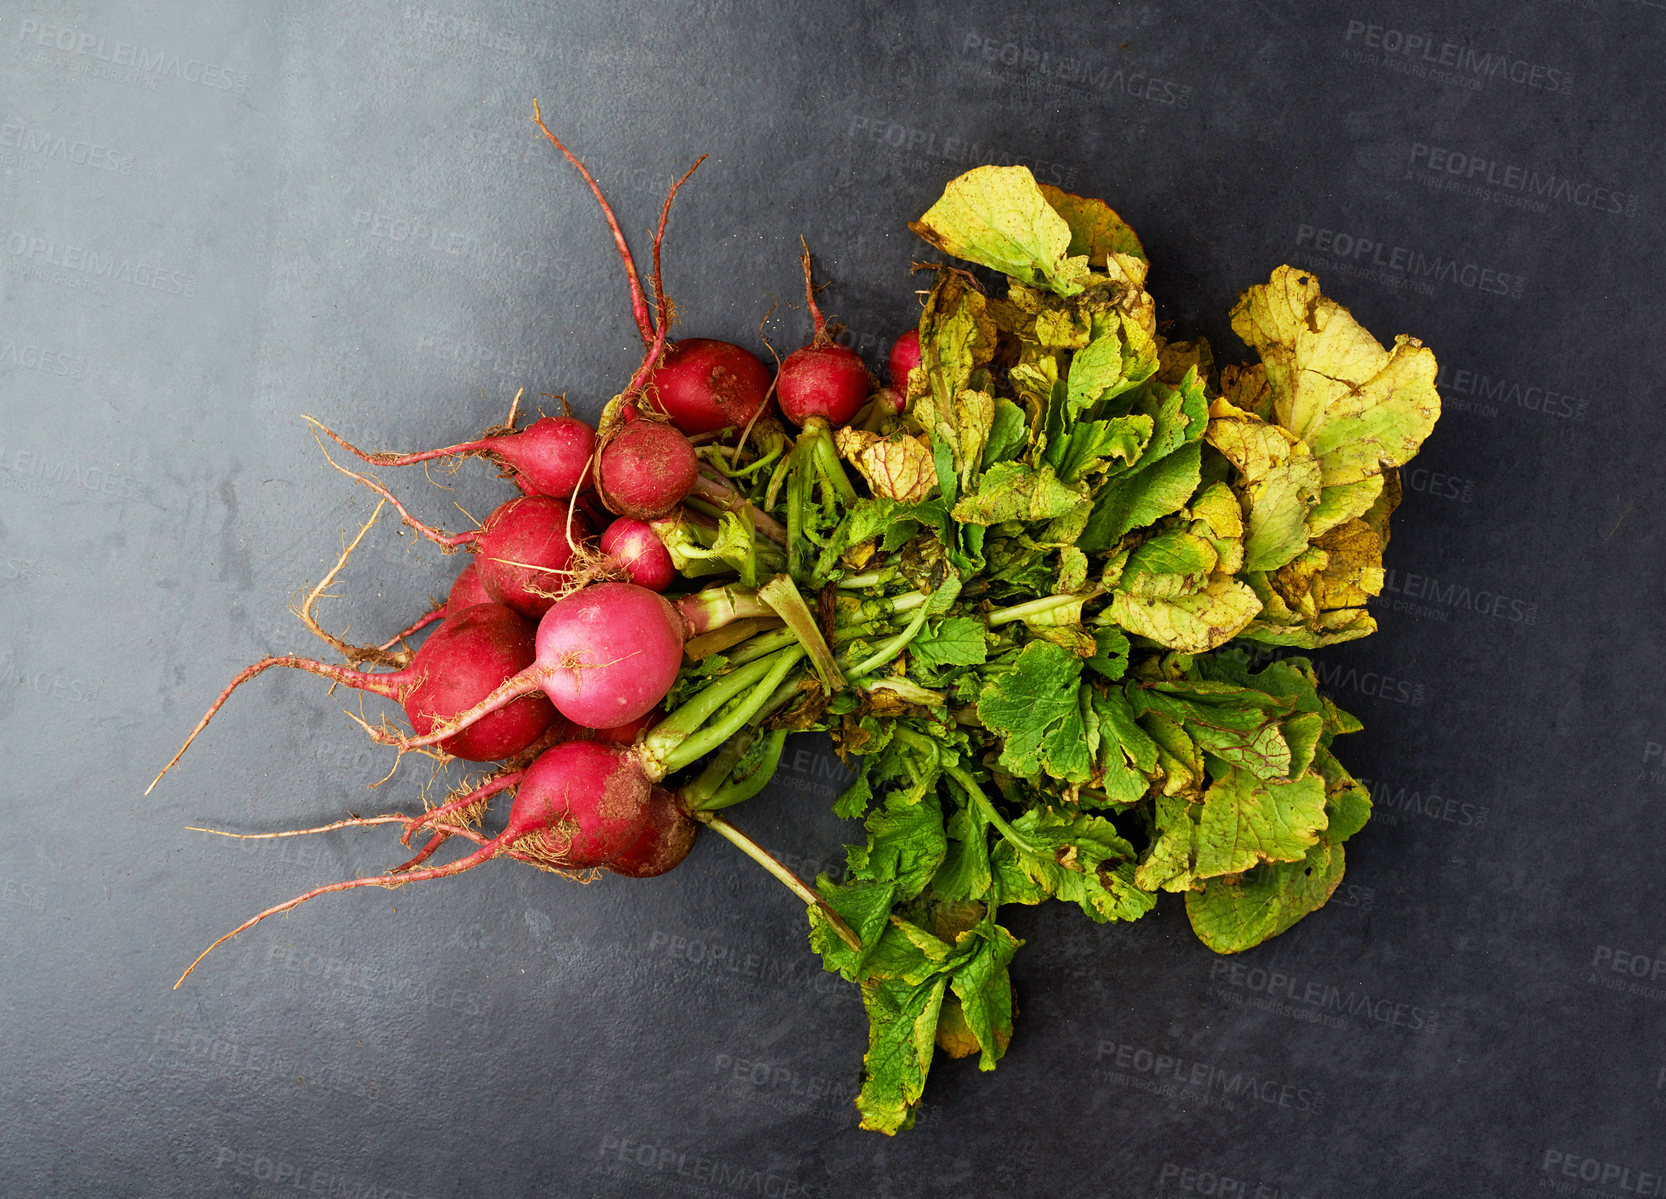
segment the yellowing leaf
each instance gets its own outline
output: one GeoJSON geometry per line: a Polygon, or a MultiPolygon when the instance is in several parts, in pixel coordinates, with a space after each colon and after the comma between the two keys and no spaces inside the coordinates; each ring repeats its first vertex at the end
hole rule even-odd
{"type": "Polygon", "coordinates": [[[916,503],[926,498],[938,484],[930,448],[922,438],[900,433],[885,437],[872,432],[845,427],[836,431],[835,442],[841,456],[852,463],[864,477],[875,495],[907,503],[916,503]]]}
{"type": "Polygon", "coordinates": [[[1050,205],[1026,166],[980,166],[950,181],[940,199],[910,229],[943,252],[990,268],[1034,286],[1045,285],[1060,295],[1073,296],[1083,290],[1083,277],[1089,274],[1086,255],[1070,256],[1072,232],[1066,220],[1050,205]]]}
{"type": "Polygon", "coordinates": [[[1400,335],[1391,351],[1384,349],[1339,303],[1322,296],[1313,274],[1284,265],[1275,269],[1268,284],[1248,288],[1232,312],[1232,329],[1262,357],[1268,391],[1277,421],[1306,442],[1321,463],[1325,487],[1354,483],[1411,459],[1440,416],[1440,400],[1435,388],[1436,365],[1433,353],[1415,339],[1400,335]]]}
{"type": "Polygon", "coordinates": [[[1128,632],[1147,637],[1169,648],[1191,653],[1201,653],[1224,644],[1248,625],[1261,609],[1261,603],[1251,588],[1235,579],[1216,577],[1200,592],[1171,599],[1141,599],[1120,591],[1113,594],[1110,611],[1113,620],[1128,632]]]}

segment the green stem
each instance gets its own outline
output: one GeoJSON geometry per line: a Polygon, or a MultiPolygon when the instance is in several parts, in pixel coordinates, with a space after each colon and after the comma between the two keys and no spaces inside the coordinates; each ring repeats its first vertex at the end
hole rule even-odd
{"type": "Polygon", "coordinates": [[[760,682],[729,706],[717,720],[687,737],[661,757],[664,773],[668,775],[691,764],[712,751],[756,718],[803,655],[802,647],[794,646],[771,659],[761,660],[769,665],[768,672],[760,682]]]}
{"type": "Polygon", "coordinates": [[[1046,856],[1045,851],[1033,845],[1023,838],[995,808],[992,802],[970,774],[956,764],[944,764],[943,771],[964,790],[986,820],[996,828],[1003,837],[1022,850],[1036,856],[1046,856]]]}
{"type": "Polygon", "coordinates": [[[830,431],[823,424],[813,445],[812,450],[818,474],[844,504],[854,504],[858,497],[840,459],[830,431]]]}
{"type": "Polygon", "coordinates": [[[863,676],[888,663],[897,657],[923,628],[930,611],[928,606],[922,605],[910,621],[898,635],[883,645],[872,655],[859,664],[851,668],[850,673],[853,677],[863,676]]]}
{"type": "MultiPolygon", "coordinates": [[[[770,657],[745,665],[728,673],[703,689],[655,725],[645,738],[642,749],[650,760],[661,761],[732,699],[768,675],[775,665],[775,657],[770,657]]],[[[668,767],[661,775],[671,773],[668,767]]]]}
{"type": "Polygon", "coordinates": [[[815,890],[794,874],[759,845],[722,817],[711,813],[694,813],[695,817],[735,845],[782,883],[806,904],[817,908],[842,940],[854,951],[860,954],[862,950],[861,941],[850,927],[815,890]]]}
{"type": "Polygon", "coordinates": [[[843,688],[847,684],[816,621],[791,577],[781,573],[758,590],[759,598],[772,607],[803,646],[824,686],[830,694],[843,688]]]}
{"type": "MultiPolygon", "coordinates": [[[[754,797],[770,782],[777,770],[787,735],[786,730],[775,730],[765,734],[765,744],[761,752],[762,762],[744,778],[736,779],[727,777],[756,736],[751,729],[730,740],[729,745],[741,745],[745,747],[724,765],[722,774],[701,802],[689,805],[690,810],[714,811],[733,806],[754,797]]],[[[729,754],[727,745],[713,764],[724,763],[729,754]]],[[[687,788],[683,791],[687,802],[687,788]]]]}
{"type": "Polygon", "coordinates": [[[1074,603],[1084,603],[1100,594],[1100,589],[1094,588],[1082,593],[1060,594],[1044,597],[1006,608],[991,611],[986,618],[987,625],[992,628],[1002,624],[1027,620],[1074,603]]]}

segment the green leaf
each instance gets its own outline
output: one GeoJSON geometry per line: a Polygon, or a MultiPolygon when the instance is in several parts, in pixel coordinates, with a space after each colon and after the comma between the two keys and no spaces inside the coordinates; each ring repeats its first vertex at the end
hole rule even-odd
{"type": "Polygon", "coordinates": [[[1262,861],[1301,861],[1326,827],[1324,780],[1312,774],[1290,782],[1267,782],[1233,766],[1207,788],[1199,817],[1195,846],[1196,872],[1201,878],[1242,873],[1262,861]]]}
{"type": "Polygon", "coordinates": [[[1185,506],[1201,480],[1200,446],[1191,443],[1176,451],[1126,473],[1111,477],[1098,487],[1089,519],[1076,545],[1086,552],[1097,553],[1107,550],[1129,531],[1150,525],[1185,506]]]}
{"type": "Polygon", "coordinates": [[[947,898],[981,900],[988,894],[992,878],[986,827],[975,808],[957,808],[947,821],[948,847],[943,863],[931,884],[932,892],[947,898]]]}
{"type": "Polygon", "coordinates": [[[987,660],[987,629],[983,622],[967,617],[949,617],[922,630],[909,645],[909,652],[919,664],[928,668],[981,665],[987,660]]]}
{"type": "Polygon", "coordinates": [[[1071,236],[1068,254],[1085,256],[1090,266],[1102,268],[1113,254],[1126,255],[1145,262],[1146,254],[1135,232],[1102,200],[1078,196],[1045,183],[1038,185],[1044,197],[1069,225],[1071,236]]]}
{"type": "Polygon", "coordinates": [[[1012,458],[1022,450],[1028,441],[1028,426],[1023,409],[1009,399],[997,397],[990,429],[979,466],[981,470],[987,470],[994,463],[1012,458]]]}
{"type": "Polygon", "coordinates": [[[1048,453],[1059,478],[1067,483],[1074,482],[1085,474],[1102,468],[1104,464],[1129,464],[1137,460],[1152,435],[1152,419],[1142,413],[1108,420],[1077,423],[1065,438],[1049,446],[1048,453]]]}
{"type": "Polygon", "coordinates": [[[1144,599],[1119,591],[1112,595],[1111,617],[1126,630],[1182,652],[1199,653],[1222,645],[1243,630],[1261,609],[1261,602],[1250,587],[1234,579],[1217,576],[1211,579],[1201,592],[1169,599],[1144,599]]]}
{"type": "Polygon", "coordinates": [[[1340,305],[1322,295],[1312,273],[1280,265],[1266,284],[1250,287],[1231,313],[1233,331],[1260,354],[1277,423],[1304,440],[1321,463],[1325,487],[1352,484],[1404,463],[1415,454],[1440,415],[1440,399],[1435,387],[1436,365],[1434,355],[1417,340],[1401,335],[1388,352],[1340,305]]]}
{"type": "Polygon", "coordinates": [[[940,974],[924,985],[912,985],[898,980],[880,979],[862,983],[862,995],[870,1026],[869,1047],[864,1058],[864,1077],[856,1103],[864,1128],[892,1135],[913,1125],[913,1108],[920,1100],[933,1054],[938,1014],[950,979],[940,974]]]}
{"type": "Polygon", "coordinates": [[[947,850],[941,806],[934,788],[916,799],[903,792],[888,796],[884,805],[871,811],[865,822],[869,837],[865,846],[851,847],[847,855],[854,878],[885,881],[895,886],[897,903],[918,896],[941,865],[947,850]]]}
{"type": "Polygon", "coordinates": [[[1027,850],[1003,837],[990,857],[1002,895],[1007,901],[1032,905],[1050,897],[1077,904],[1096,922],[1137,919],[1153,908],[1156,898],[1133,883],[1133,849],[1106,819],[1081,811],[1069,817],[1034,807],[1012,822],[1013,827],[1034,850],[1027,850]]]}
{"type": "Polygon", "coordinates": [[[1210,879],[1200,891],[1189,891],[1184,902],[1194,932],[1207,947],[1221,954],[1244,951],[1285,930],[1324,904],[1338,886],[1344,871],[1344,847],[1322,838],[1297,862],[1260,865],[1236,881],[1210,879]]]}
{"type": "Polygon", "coordinates": [[[1140,696],[1148,709],[1161,712],[1181,724],[1199,747],[1228,763],[1242,768],[1264,781],[1285,778],[1292,774],[1292,753],[1279,722],[1292,713],[1292,701],[1250,688],[1217,682],[1162,682],[1150,684],[1140,696]]]}
{"type": "Polygon", "coordinates": [[[1079,686],[1083,660],[1047,641],[1032,641],[1019,652],[1010,670],[992,677],[984,686],[978,699],[978,714],[985,727],[1003,738],[1000,765],[1018,776],[1028,777],[1044,773],[1066,782],[1086,782],[1093,768],[1079,686]]]}
{"type": "Polygon", "coordinates": [[[857,981],[865,974],[867,961],[886,935],[896,891],[894,883],[862,880],[846,883],[835,883],[824,874],[817,879],[817,891],[856,934],[862,945],[861,953],[852,949],[837,933],[816,905],[808,905],[811,948],[822,956],[825,970],[841,974],[849,981],[857,981]]]}
{"type": "Polygon", "coordinates": [[[973,940],[976,949],[951,975],[951,988],[958,999],[967,1024],[978,1042],[981,1051],[980,1070],[993,1070],[1011,1038],[1013,1012],[1012,989],[1008,968],[1017,948],[1024,943],[1000,926],[995,924],[987,933],[981,928],[961,933],[961,940],[973,940]]]}

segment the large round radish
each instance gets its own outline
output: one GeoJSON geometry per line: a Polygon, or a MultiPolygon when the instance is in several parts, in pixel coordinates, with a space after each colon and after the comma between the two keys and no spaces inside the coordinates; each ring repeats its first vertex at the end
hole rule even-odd
{"type": "Polygon", "coordinates": [[[572,513],[570,542],[568,503],[546,496],[524,496],[504,503],[489,516],[474,543],[476,569],[483,588],[492,599],[533,620],[540,618],[569,580],[574,545],[589,537],[591,530],[587,520],[576,511],[572,513]]]}
{"type": "Polygon", "coordinates": [[[643,716],[664,698],[675,680],[682,661],[682,621],[670,604],[653,592],[628,583],[603,582],[569,596],[552,606],[541,620],[537,632],[537,659],[544,674],[541,685],[560,712],[581,727],[609,730],[643,716]]]}
{"type": "Polygon", "coordinates": [[[655,369],[648,394],[651,403],[669,416],[674,424],[688,435],[746,426],[767,402],[771,376],[769,368],[753,354],[738,345],[714,339],[693,338],[677,341],[655,369]]]}
{"type": "Polygon", "coordinates": [[[698,457],[685,435],[673,426],[657,420],[640,419],[624,424],[598,454],[598,487],[604,503],[617,514],[647,520],[664,514],[680,503],[694,485],[699,471],[698,457]]]}
{"type": "Polygon", "coordinates": [[[600,867],[636,845],[649,823],[651,784],[633,757],[619,746],[577,740],[554,747],[538,757],[527,770],[515,798],[505,836],[509,849],[545,858],[552,863],[577,868],[600,867]]]}

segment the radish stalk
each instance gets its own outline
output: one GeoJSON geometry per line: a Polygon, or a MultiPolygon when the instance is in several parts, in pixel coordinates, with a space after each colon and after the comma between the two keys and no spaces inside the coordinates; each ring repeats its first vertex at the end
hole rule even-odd
{"type": "Polygon", "coordinates": [[[723,817],[711,812],[694,813],[696,818],[739,848],[781,882],[805,903],[818,909],[843,941],[853,950],[859,953],[863,950],[861,941],[848,925],[817,892],[755,842],[723,817]]]}

